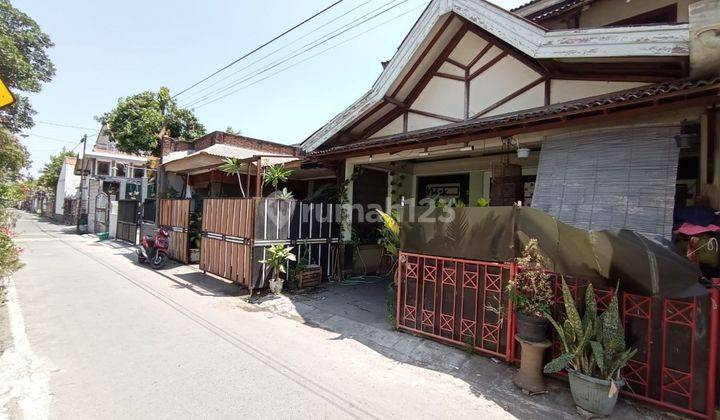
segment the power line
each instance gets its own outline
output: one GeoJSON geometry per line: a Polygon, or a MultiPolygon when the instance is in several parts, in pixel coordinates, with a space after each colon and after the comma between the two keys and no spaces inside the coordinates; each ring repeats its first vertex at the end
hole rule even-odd
{"type": "MultiPolygon", "coordinates": [[[[398,3],[394,4],[367,18],[363,19],[359,22],[336,33],[324,39],[322,37],[305,45],[299,49],[297,53],[288,56],[274,62],[268,66],[249,75],[212,92],[194,101],[186,106],[192,106],[202,102],[212,97],[213,95],[222,93],[233,87],[269,71],[276,67],[320,46],[333,39],[371,20],[376,18],[385,13],[407,2],[409,0],[403,0],[398,3]]],[[[391,0],[373,11],[373,12],[389,5],[398,0],[391,0]]],[[[358,20],[349,23],[352,24],[358,20]]]]}
{"type": "Polygon", "coordinates": [[[332,4],[292,27],[268,41],[221,68],[212,73],[199,81],[184,89],[172,96],[174,98],[202,83],[237,63],[242,60],[289,33],[339,4],[345,0],[337,0],[332,4]]]}
{"type": "MultiPolygon", "coordinates": [[[[29,133],[28,138],[33,137],[37,137],[43,139],[59,142],[64,143],[74,143],[77,141],[75,140],[69,140],[46,136],[34,134],[30,134],[29,133]]],[[[94,134],[89,134],[89,136],[91,136],[99,133],[92,133],[94,134]]]]}
{"type": "Polygon", "coordinates": [[[406,11],[364,31],[329,47],[313,55],[312,55],[272,73],[267,76],[252,82],[217,98],[212,99],[195,107],[197,109],[213,103],[233,94],[250,87],[303,63],[355,39],[367,33],[372,31],[416,10],[427,5],[427,1],[423,1],[421,4],[406,11]]]}
{"type": "Polygon", "coordinates": [[[59,123],[43,121],[35,121],[36,123],[54,126],[69,128],[72,128],[82,130],[94,130],[97,128],[90,128],[72,125],[59,123]]]}
{"type": "Polygon", "coordinates": [[[325,23],[296,39],[278,48],[247,65],[221,78],[191,94],[190,98],[186,98],[180,101],[187,103],[195,101],[202,93],[235,75],[261,62],[267,58],[272,56],[278,52],[302,40],[344,17],[358,9],[375,0],[367,0],[325,23]]]}
{"type": "Polygon", "coordinates": [[[404,0],[366,19],[366,17],[394,3],[399,0],[391,0],[336,29],[329,32],[291,52],[291,53],[277,60],[270,63],[264,68],[254,70],[248,74],[225,85],[199,98],[193,100],[184,106],[191,106],[200,103],[216,94],[221,94],[229,89],[270,70],[331,40],[400,5],[409,0],[404,0]]]}

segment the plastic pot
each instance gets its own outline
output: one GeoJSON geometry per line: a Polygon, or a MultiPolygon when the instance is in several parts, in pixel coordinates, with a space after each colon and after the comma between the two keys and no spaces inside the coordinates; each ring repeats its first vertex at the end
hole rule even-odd
{"type": "Polygon", "coordinates": [[[598,415],[609,416],[612,412],[617,402],[620,389],[624,384],[624,381],[614,381],[617,388],[614,394],[610,396],[611,381],[588,376],[571,369],[567,369],[569,378],[569,382],[572,396],[576,405],[585,410],[598,415]]]}
{"type": "Polygon", "coordinates": [[[521,339],[532,342],[542,342],[546,340],[548,331],[549,323],[546,318],[542,317],[531,316],[520,312],[515,312],[516,318],[516,332],[521,339]]]}

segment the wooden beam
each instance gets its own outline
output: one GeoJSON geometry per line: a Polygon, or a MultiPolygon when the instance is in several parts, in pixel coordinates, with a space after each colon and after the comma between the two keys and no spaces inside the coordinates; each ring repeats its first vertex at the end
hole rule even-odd
{"type": "Polygon", "coordinates": [[[652,101],[633,104],[640,107],[632,108],[626,108],[607,114],[602,114],[602,110],[592,110],[583,111],[586,115],[579,114],[578,111],[568,111],[567,113],[549,116],[543,116],[516,123],[509,122],[505,125],[476,131],[469,130],[463,133],[442,138],[438,137],[417,138],[397,144],[389,145],[385,144],[369,145],[361,150],[351,150],[313,157],[318,160],[333,160],[366,155],[370,153],[395,153],[407,150],[429,147],[434,147],[467,142],[468,136],[472,136],[473,141],[492,138],[571,127],[579,125],[621,121],[630,118],[654,112],[661,112],[675,110],[680,106],[686,107],[705,106],[720,103],[720,96],[715,95],[681,99],[652,106],[652,101]]]}
{"type": "Polygon", "coordinates": [[[489,43],[493,43],[499,48],[511,56],[542,75],[546,75],[548,72],[546,68],[541,65],[538,61],[521,52],[509,44],[472,24],[472,26],[468,29],[489,43]]]}
{"type": "Polygon", "coordinates": [[[392,104],[397,106],[400,108],[405,109],[409,108],[407,104],[399,100],[392,97],[386,95],[384,98],[385,101],[392,104]]]}
{"type": "Polygon", "coordinates": [[[436,74],[435,72],[435,76],[443,78],[451,79],[460,81],[464,82],[466,80],[465,77],[458,76],[441,72],[437,72],[436,74]]]}
{"type": "Polygon", "coordinates": [[[467,69],[468,70],[472,68],[494,45],[494,43],[488,42],[486,40],[487,44],[473,60],[468,64],[467,69]]]}
{"type": "Polygon", "coordinates": [[[420,110],[413,109],[409,109],[408,112],[433,118],[444,120],[450,122],[460,122],[464,120],[456,118],[433,113],[420,110]]]}
{"type": "Polygon", "coordinates": [[[472,120],[473,119],[477,118],[497,108],[531,89],[541,83],[546,81],[545,77],[541,77],[526,85],[515,91],[506,97],[496,102],[489,106],[472,116],[472,120]]]}
{"type": "Polygon", "coordinates": [[[399,92],[427,55],[432,49],[449,25],[454,19],[455,14],[451,14],[446,20],[435,35],[433,37],[426,48],[423,51],[395,89],[390,96],[396,97],[399,92]]]}
{"type": "Polygon", "coordinates": [[[488,69],[507,56],[508,56],[508,53],[504,51],[489,61],[489,62],[482,66],[474,72],[473,73],[469,75],[469,79],[472,80],[482,73],[486,71],[488,69]]]}
{"type": "Polygon", "coordinates": [[[451,64],[464,70],[468,68],[469,67],[449,57],[448,57],[444,60],[447,62],[451,64]]]}
{"type": "Polygon", "coordinates": [[[256,161],[256,188],[255,197],[262,197],[262,172],[261,157],[257,157],[255,163],[256,161]]]}

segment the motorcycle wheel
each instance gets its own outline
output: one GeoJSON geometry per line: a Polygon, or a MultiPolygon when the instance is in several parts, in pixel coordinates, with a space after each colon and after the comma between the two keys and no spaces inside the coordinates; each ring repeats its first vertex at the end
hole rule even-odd
{"type": "Polygon", "coordinates": [[[142,264],[146,262],[146,257],[142,255],[142,252],[138,251],[137,253],[138,263],[140,263],[142,264]]]}
{"type": "Polygon", "coordinates": [[[162,268],[166,264],[167,260],[168,259],[167,254],[160,252],[156,252],[155,256],[152,258],[151,263],[152,268],[157,270],[162,268]]]}

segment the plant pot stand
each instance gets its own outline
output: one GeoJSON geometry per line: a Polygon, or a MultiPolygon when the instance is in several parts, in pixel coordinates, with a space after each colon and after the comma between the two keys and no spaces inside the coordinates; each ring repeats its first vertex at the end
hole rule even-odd
{"type": "Polygon", "coordinates": [[[521,363],[520,368],[513,379],[514,384],[527,393],[532,394],[544,393],[547,389],[542,374],[543,357],[545,350],[551,346],[551,342],[548,339],[541,342],[534,342],[525,340],[516,335],[515,338],[521,345],[521,363]]]}

